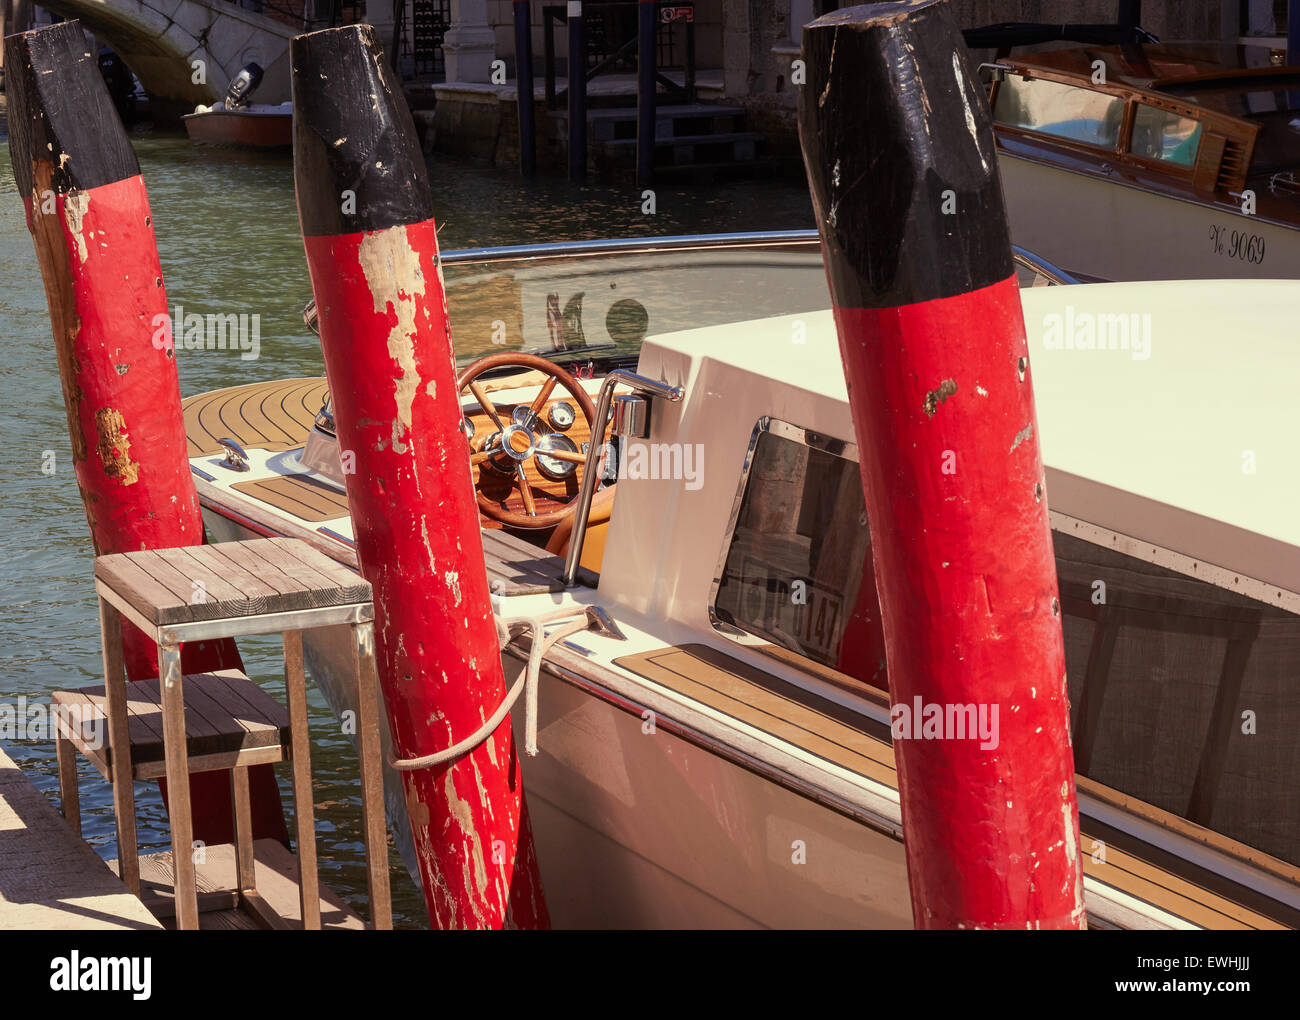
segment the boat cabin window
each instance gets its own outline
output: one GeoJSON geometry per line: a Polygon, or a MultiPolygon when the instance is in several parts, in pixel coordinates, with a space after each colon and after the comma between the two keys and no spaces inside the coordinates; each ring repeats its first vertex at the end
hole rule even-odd
{"type": "Polygon", "coordinates": [[[1061,532],[1054,532],[1072,717],[1073,746],[1079,774],[1293,864],[1300,862],[1300,616],[1061,532]]]}
{"type": "Polygon", "coordinates": [[[1135,104],[1130,150],[1134,156],[1190,168],[1194,165],[1201,132],[1201,124],[1196,120],[1140,102],[1135,104]]]}
{"type": "MultiPolygon", "coordinates": [[[[1095,782],[1293,864],[1300,861],[1300,615],[1054,529],[1076,770],[1095,782]]],[[[773,419],[762,419],[755,431],[709,609],[718,632],[843,685],[889,689],[856,447],[773,419]]]]}
{"type": "Polygon", "coordinates": [[[999,123],[1112,150],[1116,147],[1123,119],[1124,99],[1115,96],[1042,78],[1027,79],[1009,72],[998,85],[993,108],[994,119],[999,123]]]}
{"type": "Polygon", "coordinates": [[[863,577],[872,578],[870,542],[855,446],[772,419],[763,419],[756,430],[721,569],[717,575],[711,609],[715,620],[730,637],[749,636],[771,643],[855,678],[883,680],[883,645],[880,640],[874,585],[863,577]]]}

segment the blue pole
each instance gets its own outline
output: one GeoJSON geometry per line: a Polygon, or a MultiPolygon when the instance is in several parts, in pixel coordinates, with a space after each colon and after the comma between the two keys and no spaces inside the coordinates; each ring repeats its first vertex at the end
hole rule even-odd
{"type": "Polygon", "coordinates": [[[638,86],[637,129],[637,184],[646,187],[652,183],[656,111],[656,61],[655,42],[657,5],[655,0],[638,0],[638,86]]]}
{"type": "Polygon", "coordinates": [[[569,180],[577,182],[585,181],[587,156],[586,93],[586,66],[583,16],[581,0],[569,0],[567,7],[568,33],[568,62],[569,66],[568,83],[568,148],[569,180]]]}
{"type": "Polygon", "coordinates": [[[1300,65],[1300,0],[1289,0],[1287,14],[1287,66],[1293,66],[1300,65]]]}
{"type": "Polygon", "coordinates": [[[523,176],[533,176],[536,170],[535,117],[533,94],[533,73],[530,0],[514,0],[513,5],[515,36],[515,44],[520,156],[520,169],[523,176]]]}

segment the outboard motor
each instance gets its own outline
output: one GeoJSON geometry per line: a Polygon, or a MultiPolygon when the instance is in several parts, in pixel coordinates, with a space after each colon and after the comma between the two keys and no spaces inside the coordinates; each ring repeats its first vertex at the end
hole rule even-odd
{"type": "Polygon", "coordinates": [[[246,106],[251,95],[259,86],[262,80],[264,72],[260,65],[252,61],[239,71],[231,82],[225,97],[225,106],[227,110],[242,108],[246,106]]]}

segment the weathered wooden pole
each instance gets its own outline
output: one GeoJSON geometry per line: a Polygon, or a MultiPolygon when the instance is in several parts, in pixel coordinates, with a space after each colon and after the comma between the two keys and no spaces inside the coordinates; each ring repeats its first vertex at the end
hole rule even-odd
{"type": "Polygon", "coordinates": [[[907,860],[915,924],[924,928],[1079,928],[1085,924],[1075,791],[1059,604],[1024,326],[1004,211],[989,111],[948,6],[934,0],[843,9],[805,26],[802,45],[808,78],[800,93],[800,134],[827,269],[861,464],[884,628],[907,860]]]}
{"type": "MultiPolygon", "coordinates": [[[[442,751],[473,733],[504,699],[505,688],[486,576],[478,512],[463,433],[429,185],[412,119],[370,25],[353,25],[301,35],[292,41],[297,201],[341,448],[356,453],[356,471],[346,478],[360,565],[374,592],[378,662],[397,758],[411,760],[442,751]]],[[[450,764],[403,772],[407,802],[430,918],[437,927],[545,927],[549,924],[526,813],[516,747],[508,715],[488,739],[450,764]]]]}
{"type": "MultiPolygon", "coordinates": [[[[170,318],[145,185],[135,155],[110,99],[79,22],[68,21],[5,39],[9,142],[15,180],[26,209],[47,296],[72,445],[73,461],[96,554],[202,544],[204,527],[189,464],[177,369],[169,330],[163,326],[170,318]]],[[[230,773],[208,772],[190,777],[195,839],[211,844],[233,841],[230,773]]],[[[288,839],[275,776],[269,765],[250,770],[255,837],[288,839]]],[[[208,641],[184,646],[181,667],[188,673],[242,666],[233,641],[208,641]]],[[[128,678],[134,681],[158,676],[158,647],[133,625],[122,625],[128,678]]]]}
{"type": "Polygon", "coordinates": [[[639,0],[637,7],[638,19],[638,56],[637,63],[638,79],[637,102],[637,185],[648,186],[653,183],[653,167],[656,119],[657,86],[656,77],[656,57],[657,5],[655,0],[639,0]]]}
{"type": "Polygon", "coordinates": [[[568,177],[570,181],[581,182],[585,180],[587,171],[587,105],[586,50],[583,8],[581,0],[568,0],[567,6],[568,84],[568,177]]]}
{"type": "Polygon", "coordinates": [[[536,170],[536,149],[535,110],[533,92],[533,62],[530,0],[513,0],[517,92],[520,150],[520,168],[523,176],[532,177],[536,170]]]}

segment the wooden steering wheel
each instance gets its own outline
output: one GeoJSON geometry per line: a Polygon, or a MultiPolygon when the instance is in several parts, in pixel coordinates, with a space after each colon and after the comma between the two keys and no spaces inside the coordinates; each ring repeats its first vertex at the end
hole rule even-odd
{"type": "Polygon", "coordinates": [[[524,529],[551,528],[574,516],[585,456],[581,451],[581,441],[602,442],[604,430],[594,428],[595,408],[589,395],[568,371],[541,356],[518,352],[499,352],[476,359],[458,376],[457,385],[461,399],[468,390],[483,410],[466,415],[471,465],[476,470],[475,487],[478,504],[484,515],[503,524],[524,529]],[[486,372],[505,366],[543,374],[546,378],[532,403],[495,404],[478,378],[486,372]],[[550,428],[543,418],[556,384],[565,388],[585,420],[585,428],[573,421],[568,432],[550,428]],[[512,508],[516,490],[523,509],[512,508]]]}

